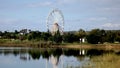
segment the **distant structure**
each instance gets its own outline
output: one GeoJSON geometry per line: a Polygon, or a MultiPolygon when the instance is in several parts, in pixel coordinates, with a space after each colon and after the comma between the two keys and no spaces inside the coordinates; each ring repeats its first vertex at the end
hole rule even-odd
{"type": "Polygon", "coordinates": [[[85,43],[85,38],[81,38],[79,39],[80,43],[85,43]]]}
{"type": "Polygon", "coordinates": [[[59,27],[58,23],[54,23],[51,29],[51,32],[53,36],[57,31],[61,30],[59,28],[59,27]]]}
{"type": "Polygon", "coordinates": [[[23,29],[21,30],[20,31],[20,35],[23,35],[28,33],[28,30],[27,29],[23,29]]]}
{"type": "Polygon", "coordinates": [[[47,28],[50,33],[52,33],[53,36],[57,31],[59,31],[61,35],[63,35],[64,29],[64,19],[63,15],[61,11],[57,9],[53,9],[49,14],[46,21],[47,25],[47,28]]]}

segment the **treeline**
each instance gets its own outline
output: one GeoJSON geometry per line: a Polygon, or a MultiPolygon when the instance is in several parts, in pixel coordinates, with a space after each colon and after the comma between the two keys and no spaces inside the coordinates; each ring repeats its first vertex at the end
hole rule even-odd
{"type": "Polygon", "coordinates": [[[34,41],[51,41],[53,43],[57,43],[59,44],[63,42],[66,43],[71,43],[75,42],[77,43],[82,42],[80,43],[84,42],[83,43],[87,42],[85,43],[98,44],[102,44],[107,42],[110,43],[120,43],[120,30],[108,30],[94,29],[90,31],[86,31],[82,29],[81,29],[77,31],[72,31],[64,32],[64,34],[62,35],[58,32],[60,31],[56,32],[53,36],[51,33],[47,32],[33,31],[25,29],[23,29],[19,31],[15,30],[14,32],[3,31],[5,32],[0,31],[0,39],[7,39],[18,40],[25,41],[23,40],[34,41]]]}
{"type": "Polygon", "coordinates": [[[116,43],[114,42],[120,43],[120,30],[105,30],[95,29],[91,30],[93,31],[88,32],[87,36],[86,37],[88,43],[90,43],[95,44],[108,42],[109,43],[116,43]]]}

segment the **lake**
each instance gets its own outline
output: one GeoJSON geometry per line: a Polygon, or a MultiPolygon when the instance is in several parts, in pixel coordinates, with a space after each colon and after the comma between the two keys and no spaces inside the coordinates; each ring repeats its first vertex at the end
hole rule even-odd
{"type": "Polygon", "coordinates": [[[120,60],[120,50],[107,50],[103,49],[105,50],[99,49],[70,49],[64,48],[66,49],[62,48],[60,49],[52,48],[34,48],[12,47],[0,47],[0,68],[117,68],[119,66],[120,60]]]}

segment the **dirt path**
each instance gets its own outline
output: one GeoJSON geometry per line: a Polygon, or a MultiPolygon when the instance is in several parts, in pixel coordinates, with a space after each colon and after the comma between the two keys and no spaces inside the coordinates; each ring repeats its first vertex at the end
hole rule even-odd
{"type": "Polygon", "coordinates": [[[33,47],[44,48],[77,48],[90,49],[96,48],[97,49],[120,49],[120,44],[95,44],[97,45],[93,44],[95,45],[90,44],[86,45],[87,44],[78,45],[80,44],[76,44],[62,45],[50,45],[49,47],[49,45],[45,47],[44,46],[43,44],[43,47],[38,46],[38,43],[37,45],[31,44],[0,44],[0,47],[33,47]]]}
{"type": "Polygon", "coordinates": [[[77,48],[90,49],[95,49],[93,48],[98,49],[104,49],[108,50],[113,49],[120,49],[120,44],[101,44],[91,45],[93,44],[89,45],[74,45],[70,44],[72,45],[67,45],[63,46],[65,45],[59,46],[52,46],[54,47],[58,48],[56,47],[63,48],[77,48]]]}

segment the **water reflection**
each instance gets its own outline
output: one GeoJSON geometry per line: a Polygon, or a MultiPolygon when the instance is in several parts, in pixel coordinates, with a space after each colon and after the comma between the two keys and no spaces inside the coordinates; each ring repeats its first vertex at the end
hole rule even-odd
{"type": "Polygon", "coordinates": [[[93,58],[97,56],[103,56],[105,54],[111,54],[111,53],[116,55],[120,55],[120,50],[106,50],[90,49],[61,49],[63,48],[59,49],[38,49],[22,48],[0,48],[0,56],[8,56],[12,55],[15,57],[13,58],[18,57],[19,57],[20,60],[25,61],[29,61],[29,62],[31,61],[45,59],[43,62],[47,65],[44,66],[47,68],[73,68],[80,67],[78,68],[82,67],[80,68],[85,67],[89,67],[91,68],[95,66],[95,64],[90,60],[93,58]]]}

